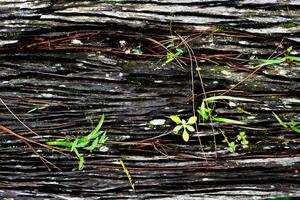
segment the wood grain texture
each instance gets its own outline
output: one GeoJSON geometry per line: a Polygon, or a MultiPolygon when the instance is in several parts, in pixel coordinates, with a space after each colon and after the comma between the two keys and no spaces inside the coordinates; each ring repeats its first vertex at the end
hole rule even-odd
{"type": "MultiPolygon", "coordinates": [[[[248,131],[249,149],[238,148],[236,153],[228,153],[220,133],[216,134],[218,159],[215,158],[211,127],[201,123],[199,133],[191,134],[189,143],[183,143],[181,136],[171,133],[173,124],[167,117],[173,114],[191,115],[191,79],[189,66],[180,69],[175,62],[165,65],[163,56],[158,54],[161,50],[149,38],[163,42],[170,34],[170,22],[174,31],[187,38],[192,35],[197,35],[189,43],[198,59],[206,91],[211,95],[220,94],[246,77],[255,70],[251,67],[258,64],[254,57],[267,58],[271,55],[277,55],[293,45],[293,54],[300,55],[300,5],[300,1],[250,0],[237,1],[223,0],[135,0],[94,1],[28,0],[1,0],[0,5],[0,97],[16,115],[41,136],[33,135],[14,119],[4,106],[0,106],[0,124],[22,135],[43,143],[56,137],[76,136],[88,133],[97,122],[101,114],[105,114],[106,118],[103,128],[107,130],[110,140],[123,143],[103,146],[91,154],[85,153],[86,164],[83,171],[72,171],[78,160],[35,146],[39,153],[64,170],[48,172],[37,157],[20,141],[4,132],[0,132],[0,197],[13,197],[17,199],[184,199],[253,199],[280,196],[300,196],[300,185],[299,181],[300,159],[299,135],[282,128],[273,116],[272,111],[280,115],[284,121],[300,121],[300,64],[296,62],[265,66],[227,95],[241,96],[257,100],[256,102],[232,102],[228,105],[217,105],[215,110],[218,115],[247,122],[248,131]],[[131,48],[141,47],[145,55],[127,54],[119,45],[124,39],[131,48]],[[131,189],[118,159],[123,160],[131,175],[136,187],[136,194],[131,189]],[[167,119],[167,127],[148,128],[151,119],[167,119]],[[206,162],[197,137],[201,136],[204,147],[206,162]],[[34,112],[28,113],[32,108],[43,108],[34,112]],[[154,51],[158,55],[146,56],[154,51]],[[244,113],[239,107],[252,114],[244,113]]],[[[214,123],[215,129],[221,128],[232,141],[243,126],[214,123]]],[[[194,66],[195,86],[198,101],[202,99],[198,72],[194,66]]]]}

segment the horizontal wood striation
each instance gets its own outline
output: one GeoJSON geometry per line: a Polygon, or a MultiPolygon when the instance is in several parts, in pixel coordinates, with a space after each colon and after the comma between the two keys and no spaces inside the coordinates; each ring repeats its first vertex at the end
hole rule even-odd
{"type": "MultiPolygon", "coordinates": [[[[197,57],[206,92],[210,95],[220,94],[247,77],[259,63],[254,57],[264,58],[284,52],[288,47],[293,46],[293,55],[300,55],[300,22],[300,1],[250,0],[235,1],[225,0],[145,0],[141,1],[119,0],[110,1],[2,0],[0,4],[0,97],[15,114],[41,136],[35,136],[18,123],[4,106],[0,106],[0,124],[22,135],[41,143],[61,137],[87,134],[97,122],[102,113],[107,117],[102,128],[107,130],[110,141],[120,142],[100,147],[92,153],[85,152],[86,165],[83,171],[71,171],[77,164],[77,160],[36,146],[37,151],[63,170],[49,172],[27,146],[17,139],[0,130],[0,197],[13,197],[17,199],[100,199],[191,199],[240,199],[263,198],[274,196],[299,196],[300,187],[299,178],[300,158],[299,135],[281,127],[273,115],[272,110],[288,123],[291,119],[300,122],[300,64],[296,62],[265,66],[227,94],[255,99],[257,102],[234,102],[216,105],[215,111],[220,116],[245,121],[250,144],[248,149],[237,148],[236,153],[228,153],[219,129],[223,130],[231,141],[246,126],[215,123],[218,158],[215,158],[211,126],[201,123],[199,133],[191,134],[189,143],[183,142],[181,136],[171,133],[174,124],[167,118],[175,113],[184,116],[191,116],[191,77],[189,65],[183,68],[175,62],[164,64],[163,48],[157,47],[153,40],[160,41],[168,39],[171,29],[187,39],[197,57]],[[135,184],[136,192],[131,191],[126,175],[117,160],[124,160],[135,184]],[[149,122],[153,119],[167,119],[166,127],[149,128],[149,122]],[[145,52],[141,55],[125,54],[126,50],[140,48],[145,52]],[[201,150],[197,136],[201,137],[205,154],[201,150]],[[124,49],[119,45],[124,39],[129,46],[124,49]],[[29,113],[33,108],[43,108],[29,113]]],[[[198,73],[194,65],[195,90],[198,102],[203,98],[198,73]]],[[[188,64],[188,54],[180,58],[188,64]]]]}

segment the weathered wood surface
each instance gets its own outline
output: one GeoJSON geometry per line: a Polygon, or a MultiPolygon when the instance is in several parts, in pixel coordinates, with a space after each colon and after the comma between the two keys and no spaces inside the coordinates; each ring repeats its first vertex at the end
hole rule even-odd
{"type": "MultiPolygon", "coordinates": [[[[189,99],[191,92],[189,67],[184,70],[173,64],[164,65],[156,58],[124,54],[119,46],[119,41],[124,40],[133,45],[156,49],[147,38],[166,39],[169,34],[170,20],[174,29],[183,34],[202,33],[190,43],[196,55],[205,62],[199,62],[207,92],[224,91],[244,78],[252,72],[246,61],[253,56],[267,57],[274,53],[278,53],[292,45],[294,54],[299,55],[300,1],[249,0],[239,1],[188,0],[108,1],[95,1],[1,0],[0,5],[0,96],[12,110],[16,114],[41,136],[34,136],[16,121],[4,106],[0,107],[0,124],[18,133],[40,142],[44,142],[56,136],[81,135],[91,129],[90,119],[95,123],[102,112],[107,116],[104,125],[111,140],[121,142],[142,141],[170,131],[171,127],[152,129],[148,127],[150,119],[165,118],[172,114],[191,114],[191,103],[189,99]],[[45,106],[44,110],[28,113],[32,108],[45,106]],[[222,30],[215,32],[216,27],[222,30]]],[[[245,120],[254,131],[247,133],[251,145],[248,150],[238,149],[236,153],[227,153],[221,134],[217,136],[218,143],[216,160],[209,126],[202,126],[198,134],[192,134],[189,142],[185,144],[180,137],[171,133],[139,145],[108,145],[90,154],[86,152],[86,165],[84,171],[72,171],[78,161],[37,147],[40,153],[63,170],[49,172],[24,144],[4,132],[0,132],[0,196],[21,199],[64,199],[68,198],[103,199],[190,198],[204,197],[208,199],[246,199],[276,196],[300,196],[299,170],[300,166],[299,135],[281,128],[273,116],[272,111],[282,116],[285,121],[300,120],[300,66],[298,62],[264,67],[253,76],[233,90],[230,95],[246,96],[258,100],[253,103],[237,103],[215,109],[220,115],[245,120]],[[131,174],[136,188],[136,193],[132,192],[122,168],[117,161],[123,159],[131,174]],[[198,140],[200,134],[208,160],[204,161],[198,140]],[[238,106],[256,115],[251,116],[239,111],[238,106]]],[[[216,124],[223,129],[229,137],[234,137],[240,127],[216,124]]],[[[196,92],[201,93],[200,85],[195,70],[196,92]]]]}

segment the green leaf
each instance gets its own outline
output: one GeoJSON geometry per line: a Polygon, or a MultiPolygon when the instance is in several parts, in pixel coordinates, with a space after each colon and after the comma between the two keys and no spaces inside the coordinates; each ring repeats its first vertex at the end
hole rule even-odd
{"type": "Polygon", "coordinates": [[[282,121],[278,115],[273,112],[273,114],[277,120],[284,128],[288,128],[288,125],[282,121]]]}
{"type": "Polygon", "coordinates": [[[176,128],[173,129],[173,132],[177,133],[176,134],[184,127],[182,125],[178,125],[174,127],[176,128]]]}
{"type": "Polygon", "coordinates": [[[86,136],[76,139],[78,140],[76,147],[78,148],[82,148],[86,146],[87,146],[90,141],[90,137],[86,136]]]}
{"type": "Polygon", "coordinates": [[[74,151],[75,148],[77,148],[78,139],[75,139],[73,142],[71,147],[71,151],[74,151]]]}
{"type": "Polygon", "coordinates": [[[167,59],[165,62],[165,64],[172,62],[175,58],[175,54],[171,52],[167,52],[167,57],[166,55],[167,59]]]}
{"type": "Polygon", "coordinates": [[[296,126],[298,125],[297,124],[293,119],[290,123],[290,128],[294,131],[298,133],[300,133],[300,128],[296,126]]]}
{"type": "Polygon", "coordinates": [[[291,127],[292,130],[298,133],[300,133],[300,128],[296,127],[291,127]]]}
{"type": "Polygon", "coordinates": [[[84,165],[84,157],[79,157],[79,164],[78,169],[81,170],[83,169],[84,165]]]}
{"type": "Polygon", "coordinates": [[[176,115],[172,115],[171,117],[170,115],[170,119],[175,122],[175,123],[180,124],[181,122],[180,118],[176,115]]]}
{"type": "Polygon", "coordinates": [[[287,50],[287,54],[291,53],[293,49],[293,46],[290,46],[287,50]]]}
{"type": "Polygon", "coordinates": [[[244,131],[243,131],[238,134],[240,135],[237,135],[237,139],[240,140],[246,140],[246,136],[247,137],[244,131]]]}
{"type": "Polygon", "coordinates": [[[222,122],[229,124],[238,124],[243,125],[247,124],[245,122],[231,119],[218,117],[213,117],[212,119],[213,121],[222,122]]]}
{"type": "Polygon", "coordinates": [[[195,116],[193,116],[189,118],[187,124],[193,125],[192,124],[196,123],[197,119],[197,117],[195,116]]]}
{"type": "Polygon", "coordinates": [[[46,142],[47,145],[56,146],[62,146],[70,148],[72,146],[72,142],[68,141],[62,141],[58,140],[56,141],[52,141],[46,142]]]}
{"type": "Polygon", "coordinates": [[[189,136],[188,132],[184,129],[182,136],[184,141],[187,142],[189,140],[189,136]]]}
{"type": "Polygon", "coordinates": [[[248,142],[250,141],[245,140],[241,141],[241,144],[244,145],[248,145],[250,143],[248,142]]]}
{"type": "Polygon", "coordinates": [[[186,126],[186,127],[190,132],[194,132],[195,130],[193,126],[189,125],[186,126]]]}
{"type": "Polygon", "coordinates": [[[99,138],[98,136],[88,148],[88,151],[89,149],[91,153],[97,146],[99,142],[99,138]]]}
{"type": "Polygon", "coordinates": [[[168,49],[174,47],[176,45],[172,42],[171,42],[165,47],[168,49]]]}
{"type": "Polygon", "coordinates": [[[232,153],[234,153],[236,149],[236,145],[235,142],[229,142],[228,145],[228,149],[227,147],[228,151],[230,151],[232,153]]]}
{"type": "Polygon", "coordinates": [[[252,99],[239,97],[229,96],[211,96],[213,97],[209,97],[202,100],[205,101],[210,102],[214,102],[218,100],[225,100],[240,101],[253,102],[257,101],[252,99]]]}
{"type": "Polygon", "coordinates": [[[286,61],[287,58],[285,57],[280,57],[276,59],[256,59],[264,64],[261,65],[267,65],[280,64],[286,61]]]}
{"type": "Polygon", "coordinates": [[[104,121],[105,117],[105,116],[106,115],[102,114],[100,119],[96,127],[95,128],[88,136],[90,139],[94,139],[100,135],[98,133],[104,121]]]}
{"type": "Polygon", "coordinates": [[[179,56],[185,52],[180,48],[176,48],[176,52],[175,56],[179,56]]]}
{"type": "Polygon", "coordinates": [[[105,144],[108,139],[107,135],[106,137],[106,132],[104,131],[99,141],[100,144],[105,144]]]}
{"type": "Polygon", "coordinates": [[[82,156],[81,155],[75,147],[74,150],[74,151],[76,155],[79,160],[79,164],[78,169],[81,170],[83,169],[84,163],[84,157],[82,156]]]}
{"type": "Polygon", "coordinates": [[[300,62],[300,57],[294,56],[287,56],[287,58],[286,56],[287,60],[295,61],[300,62]]]}
{"type": "Polygon", "coordinates": [[[208,120],[209,120],[209,114],[211,110],[210,108],[205,108],[205,105],[203,101],[200,108],[199,106],[199,109],[197,111],[199,114],[201,118],[202,116],[203,121],[208,120]]]}

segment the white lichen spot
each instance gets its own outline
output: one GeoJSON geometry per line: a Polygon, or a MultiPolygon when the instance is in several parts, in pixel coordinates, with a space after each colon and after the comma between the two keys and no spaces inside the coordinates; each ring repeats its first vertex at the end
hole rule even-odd
{"type": "Polygon", "coordinates": [[[53,96],[53,94],[47,93],[42,93],[40,96],[47,98],[52,98],[53,96]]]}
{"type": "Polygon", "coordinates": [[[81,45],[84,44],[80,41],[82,40],[73,39],[71,42],[71,44],[77,45],[81,45]]]}
{"type": "Polygon", "coordinates": [[[278,74],[282,76],[287,76],[288,71],[286,70],[280,70],[279,69],[278,74]]]}
{"type": "Polygon", "coordinates": [[[153,125],[157,126],[164,125],[166,121],[165,119],[164,119],[154,119],[149,122],[152,126],[153,125]]]}
{"type": "Polygon", "coordinates": [[[101,146],[99,150],[99,151],[104,152],[108,152],[109,148],[106,146],[101,146]]]}
{"type": "Polygon", "coordinates": [[[248,116],[247,119],[255,119],[257,117],[253,116],[248,116]]]}
{"type": "Polygon", "coordinates": [[[231,107],[235,107],[237,104],[233,102],[229,102],[229,106],[231,107]]]}
{"type": "Polygon", "coordinates": [[[224,70],[222,71],[221,72],[221,73],[227,76],[231,76],[232,75],[231,72],[224,70]]]}
{"type": "Polygon", "coordinates": [[[161,80],[155,80],[154,83],[163,83],[163,81],[161,80]]]}

